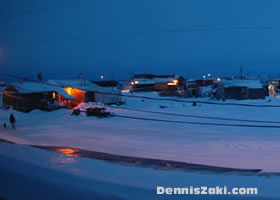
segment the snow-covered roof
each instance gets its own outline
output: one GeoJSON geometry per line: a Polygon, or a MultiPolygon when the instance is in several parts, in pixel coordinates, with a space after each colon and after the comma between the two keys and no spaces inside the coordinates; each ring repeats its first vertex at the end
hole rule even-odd
{"type": "Polygon", "coordinates": [[[224,86],[225,87],[247,87],[253,89],[261,88],[263,87],[262,83],[258,80],[243,80],[236,79],[232,80],[223,80],[222,83],[224,86]]]}
{"type": "Polygon", "coordinates": [[[49,80],[48,82],[51,84],[56,85],[60,87],[69,87],[79,89],[85,91],[103,92],[105,93],[106,92],[114,93],[118,92],[114,89],[113,91],[111,88],[105,88],[97,85],[87,80],[85,81],[81,81],[77,79],[78,80],[72,79],[74,80],[49,80]]]}
{"type": "Polygon", "coordinates": [[[33,82],[19,82],[11,83],[10,85],[14,87],[19,93],[24,94],[36,93],[47,92],[56,92],[63,96],[64,98],[69,99],[75,99],[73,96],[68,94],[63,88],[47,84],[48,83],[33,82]]]}
{"type": "Polygon", "coordinates": [[[132,80],[135,82],[135,83],[140,85],[141,84],[154,84],[160,82],[169,82],[173,80],[175,80],[175,78],[173,77],[168,77],[166,78],[154,78],[150,79],[146,78],[137,78],[132,80]]]}
{"type": "Polygon", "coordinates": [[[187,82],[193,82],[202,80],[205,81],[212,81],[216,79],[212,77],[207,77],[205,78],[189,78],[188,77],[187,82]]]}

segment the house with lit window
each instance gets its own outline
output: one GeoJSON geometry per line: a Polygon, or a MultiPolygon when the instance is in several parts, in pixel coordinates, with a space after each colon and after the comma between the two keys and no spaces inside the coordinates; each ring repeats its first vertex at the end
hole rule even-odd
{"type": "Polygon", "coordinates": [[[75,79],[71,80],[49,80],[48,82],[53,85],[56,85],[62,88],[68,94],[74,97],[74,99],[67,102],[68,108],[72,108],[76,106],[81,103],[94,102],[96,102],[104,104],[117,104],[122,103],[122,99],[121,92],[115,88],[108,88],[99,86],[87,80],[82,80],[75,79]]]}
{"type": "Polygon", "coordinates": [[[279,94],[280,88],[280,78],[269,78],[265,80],[264,79],[264,83],[266,87],[266,91],[269,96],[277,96],[278,92],[279,94]]]}
{"type": "Polygon", "coordinates": [[[131,78],[130,82],[131,90],[134,91],[161,91],[176,90],[180,88],[184,88],[185,86],[185,80],[182,76],[168,75],[163,75],[145,74],[136,74],[131,78]]]}
{"type": "Polygon", "coordinates": [[[70,95],[64,90],[60,87],[49,85],[45,83],[31,81],[29,82],[18,82],[9,84],[3,89],[2,94],[3,106],[7,108],[12,108],[16,110],[24,112],[28,112],[35,109],[48,110],[54,110],[59,108],[66,107],[68,102],[75,99],[72,95],[70,95]]]}

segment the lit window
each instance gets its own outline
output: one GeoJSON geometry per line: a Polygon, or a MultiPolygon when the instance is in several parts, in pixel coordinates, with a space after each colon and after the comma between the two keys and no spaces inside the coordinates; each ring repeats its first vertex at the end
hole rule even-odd
{"type": "Polygon", "coordinates": [[[168,83],[169,86],[177,85],[178,84],[178,80],[173,80],[173,81],[168,83]]]}

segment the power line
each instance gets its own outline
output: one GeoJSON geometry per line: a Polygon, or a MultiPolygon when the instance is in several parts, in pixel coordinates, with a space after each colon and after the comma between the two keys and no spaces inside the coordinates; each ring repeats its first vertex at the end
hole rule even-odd
{"type": "MultiPolygon", "coordinates": [[[[139,120],[144,121],[162,122],[167,123],[183,124],[196,125],[215,126],[233,127],[237,127],[252,128],[280,128],[280,126],[262,125],[241,124],[234,124],[216,123],[199,122],[183,121],[174,120],[158,119],[154,118],[138,117],[133,116],[121,115],[113,113],[112,115],[113,117],[117,117],[127,119],[139,120]]],[[[80,112],[88,112],[85,110],[80,110],[80,112]]]]}
{"type": "MultiPolygon", "coordinates": [[[[142,117],[138,117],[121,115],[113,114],[113,116],[122,118],[139,120],[152,121],[159,122],[176,123],[185,124],[200,125],[219,126],[238,127],[257,128],[280,128],[280,126],[276,126],[260,125],[239,124],[234,124],[214,123],[197,122],[183,121],[170,120],[160,119],[148,118],[142,117]]],[[[166,114],[170,115],[194,117],[206,118],[205,116],[201,116],[185,115],[178,114],[172,113],[168,113],[152,111],[146,111],[137,109],[133,109],[135,110],[143,112],[146,112],[160,114],[166,114]]],[[[208,119],[230,120],[233,121],[233,120],[240,121],[254,122],[271,123],[278,123],[276,122],[261,121],[255,120],[246,120],[238,119],[222,118],[208,117],[208,119]]],[[[52,84],[47,84],[50,85],[54,85],[52,84]]],[[[38,82],[40,81],[36,81],[34,82],[38,82]]],[[[56,87],[58,86],[56,85],[55,85],[56,87]]]]}
{"type": "Polygon", "coordinates": [[[171,120],[159,119],[151,118],[139,117],[129,116],[123,115],[113,114],[113,116],[121,118],[131,119],[138,120],[149,121],[160,122],[173,123],[182,124],[199,125],[216,126],[221,126],[234,127],[238,127],[255,128],[280,128],[280,126],[274,126],[262,125],[258,125],[240,124],[233,124],[215,123],[211,123],[197,122],[181,121],[171,120]]]}
{"type": "Polygon", "coordinates": [[[150,100],[165,101],[170,101],[182,103],[192,103],[194,102],[204,104],[216,105],[229,106],[236,106],[253,107],[261,107],[276,108],[280,108],[280,105],[255,105],[251,104],[235,103],[226,103],[212,102],[206,101],[188,100],[183,100],[167,98],[158,98],[154,97],[138,96],[134,96],[122,95],[125,97],[134,98],[138,98],[150,100]]]}
{"type": "Polygon", "coordinates": [[[215,120],[232,121],[246,122],[265,123],[271,123],[280,124],[280,121],[275,121],[257,120],[252,120],[240,119],[232,118],[214,117],[208,116],[196,115],[180,114],[176,113],[162,112],[156,111],[144,110],[131,108],[123,107],[119,107],[106,105],[107,107],[116,109],[120,109],[133,111],[147,113],[163,115],[175,116],[184,117],[192,118],[209,119],[215,120]]]}

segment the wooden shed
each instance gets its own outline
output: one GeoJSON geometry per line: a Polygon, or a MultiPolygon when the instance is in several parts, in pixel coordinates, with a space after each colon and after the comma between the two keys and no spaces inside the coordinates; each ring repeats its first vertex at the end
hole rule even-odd
{"type": "Polygon", "coordinates": [[[259,80],[245,80],[235,79],[233,80],[226,80],[221,82],[222,85],[223,83],[224,89],[225,99],[235,99],[239,100],[248,99],[264,99],[266,95],[265,94],[265,90],[262,84],[259,80]]]}
{"type": "Polygon", "coordinates": [[[53,110],[61,107],[65,107],[67,102],[74,99],[74,97],[70,95],[61,88],[48,85],[43,83],[35,82],[22,82],[20,83],[13,83],[6,86],[2,92],[3,106],[8,108],[11,107],[14,109],[24,112],[28,112],[34,109],[49,110],[53,110]]]}

